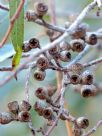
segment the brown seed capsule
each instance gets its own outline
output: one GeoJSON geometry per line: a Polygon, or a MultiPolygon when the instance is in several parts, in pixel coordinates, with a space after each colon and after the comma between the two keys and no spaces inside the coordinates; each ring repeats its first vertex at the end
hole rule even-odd
{"type": "Polygon", "coordinates": [[[20,110],[23,111],[29,111],[31,108],[31,104],[30,106],[29,102],[28,102],[24,100],[23,100],[20,105],[20,110]]]}
{"type": "Polygon", "coordinates": [[[1,113],[0,114],[0,124],[7,124],[14,120],[11,113],[5,112],[1,113]]]}
{"type": "Polygon", "coordinates": [[[84,40],[80,39],[74,39],[76,40],[72,40],[70,43],[71,49],[74,51],[79,52],[83,51],[85,47],[85,43],[84,40]]]}
{"type": "Polygon", "coordinates": [[[40,87],[36,89],[38,90],[35,91],[35,95],[40,99],[43,100],[48,98],[49,96],[48,97],[48,93],[47,89],[40,87]]]}
{"type": "Polygon", "coordinates": [[[23,111],[19,112],[18,116],[18,120],[22,122],[29,122],[31,118],[30,115],[31,114],[27,111],[23,111]]]}
{"type": "Polygon", "coordinates": [[[83,85],[81,88],[81,95],[84,97],[90,97],[95,95],[97,91],[97,89],[95,85],[83,85]]]}
{"type": "Polygon", "coordinates": [[[86,129],[89,125],[89,120],[85,117],[79,117],[76,121],[78,127],[84,129],[86,129]]]}
{"type": "Polygon", "coordinates": [[[38,19],[38,17],[36,13],[32,10],[28,10],[26,13],[25,17],[27,21],[36,21],[34,20],[38,19]]]}
{"type": "Polygon", "coordinates": [[[43,117],[47,119],[51,119],[53,115],[53,111],[51,107],[47,107],[49,108],[45,108],[43,112],[43,117]]]}
{"type": "Polygon", "coordinates": [[[59,58],[61,61],[68,62],[71,60],[71,53],[67,51],[62,51],[60,54],[60,58],[59,58]]]}
{"type": "Polygon", "coordinates": [[[44,69],[48,68],[49,64],[49,62],[47,58],[43,55],[40,55],[37,59],[37,60],[36,64],[38,68],[43,69],[44,69]]]}
{"type": "Polygon", "coordinates": [[[8,103],[8,107],[9,111],[15,114],[18,114],[19,110],[19,106],[17,101],[12,101],[14,102],[10,102],[8,103]]]}
{"type": "Polygon", "coordinates": [[[72,64],[70,67],[71,71],[74,72],[80,73],[83,68],[83,65],[80,63],[74,63],[76,64],[72,64]]]}
{"type": "Polygon", "coordinates": [[[54,46],[53,48],[49,49],[49,54],[54,55],[59,54],[59,50],[60,51],[58,46],[54,46]]]}
{"type": "Polygon", "coordinates": [[[23,44],[22,49],[23,52],[29,52],[31,49],[28,42],[27,42],[23,44]]]}
{"type": "Polygon", "coordinates": [[[81,76],[81,80],[82,84],[86,84],[89,85],[93,83],[93,74],[89,71],[87,70],[83,72],[81,76]]]}
{"type": "Polygon", "coordinates": [[[34,108],[38,113],[41,117],[43,114],[43,112],[47,105],[46,105],[45,101],[40,100],[36,102],[35,101],[34,108]]]}
{"type": "Polygon", "coordinates": [[[35,48],[33,49],[38,48],[40,47],[39,40],[35,38],[31,38],[29,41],[29,45],[31,49],[35,48]]]}
{"type": "Polygon", "coordinates": [[[82,136],[83,132],[83,130],[78,128],[73,128],[72,131],[73,136],[82,136]]]}
{"type": "Polygon", "coordinates": [[[64,51],[72,49],[71,48],[69,43],[65,41],[62,41],[60,44],[60,51],[64,51]]]}
{"type": "Polygon", "coordinates": [[[97,44],[97,38],[96,34],[87,34],[85,38],[85,40],[88,44],[93,45],[97,44]]]}
{"type": "Polygon", "coordinates": [[[79,84],[81,79],[79,74],[72,72],[70,72],[69,75],[70,79],[70,83],[74,84],[75,86],[75,84],[79,84]]]}
{"type": "Polygon", "coordinates": [[[48,7],[45,3],[41,2],[36,2],[34,5],[35,10],[37,14],[39,17],[43,17],[47,12],[48,11],[48,7]]]}
{"type": "Polygon", "coordinates": [[[50,29],[48,29],[47,28],[46,33],[49,37],[53,37],[54,35],[54,31],[50,29]]]}
{"type": "Polygon", "coordinates": [[[46,75],[46,71],[40,70],[36,70],[34,73],[34,78],[39,81],[43,81],[44,80],[46,75]]]}
{"type": "Polygon", "coordinates": [[[84,39],[86,34],[86,30],[88,29],[88,25],[84,23],[83,23],[79,25],[74,32],[73,31],[71,35],[73,39],[84,39]]]}

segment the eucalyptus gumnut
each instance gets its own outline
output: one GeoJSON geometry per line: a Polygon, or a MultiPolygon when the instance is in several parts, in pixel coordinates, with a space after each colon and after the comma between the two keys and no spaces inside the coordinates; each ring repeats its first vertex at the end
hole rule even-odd
{"type": "Polygon", "coordinates": [[[13,101],[8,103],[8,107],[9,111],[15,114],[18,114],[19,110],[19,106],[17,101],[13,101]]]}
{"type": "Polygon", "coordinates": [[[38,69],[38,71],[37,69],[34,73],[34,78],[39,81],[43,81],[44,80],[46,75],[46,71],[38,69]]]}
{"type": "Polygon", "coordinates": [[[93,33],[88,33],[85,38],[85,40],[88,44],[92,45],[96,45],[98,40],[97,37],[97,35],[93,33]]]}
{"type": "Polygon", "coordinates": [[[31,118],[30,115],[31,114],[27,111],[23,111],[19,112],[18,116],[18,120],[22,122],[29,122],[31,118]]]}
{"type": "Polygon", "coordinates": [[[7,124],[14,120],[14,119],[11,113],[6,112],[2,112],[1,114],[0,112],[0,124],[7,124]]]}
{"type": "Polygon", "coordinates": [[[88,118],[84,117],[79,117],[78,119],[77,117],[76,123],[79,128],[85,129],[89,126],[89,122],[88,118]]]}
{"type": "Polygon", "coordinates": [[[20,106],[20,110],[23,111],[28,111],[32,108],[31,107],[30,103],[24,100],[22,100],[20,106]]]}
{"type": "Polygon", "coordinates": [[[36,2],[34,5],[35,11],[39,17],[43,17],[47,12],[48,11],[48,7],[45,3],[41,2],[36,2]]]}
{"type": "Polygon", "coordinates": [[[36,63],[37,67],[41,69],[45,69],[49,67],[49,62],[47,58],[43,55],[40,55],[37,59],[36,63]]]}
{"type": "Polygon", "coordinates": [[[31,38],[29,41],[29,45],[31,49],[40,48],[40,44],[38,39],[36,38],[31,38]]]}
{"type": "Polygon", "coordinates": [[[83,51],[85,47],[85,43],[84,40],[80,39],[75,39],[71,41],[70,44],[72,50],[76,52],[78,52],[78,53],[83,51]]]}
{"type": "Polygon", "coordinates": [[[92,84],[93,85],[82,85],[81,90],[81,95],[84,97],[88,97],[95,96],[95,95],[97,91],[97,90],[96,86],[92,84]]]}

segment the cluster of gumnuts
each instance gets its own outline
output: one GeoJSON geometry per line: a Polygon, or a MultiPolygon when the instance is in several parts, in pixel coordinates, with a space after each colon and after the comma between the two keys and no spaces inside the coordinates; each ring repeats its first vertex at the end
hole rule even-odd
{"type": "MultiPolygon", "coordinates": [[[[63,68],[63,67],[60,62],[70,62],[72,57],[72,52],[76,52],[79,53],[83,51],[87,43],[91,46],[95,45],[97,42],[97,38],[96,34],[92,33],[88,33],[86,25],[82,23],[82,24],[78,25],[77,29],[73,32],[70,34],[70,38],[69,42],[66,40],[62,41],[60,44],[55,46],[51,48],[47,51],[39,55],[36,60],[36,66],[37,68],[34,73],[34,78],[39,81],[43,81],[45,79],[46,75],[46,70],[49,69],[56,70],[56,68],[63,68]]],[[[35,94],[39,100],[35,102],[34,107],[35,111],[41,116],[48,120],[48,125],[52,125],[52,123],[56,118],[57,113],[58,115],[59,109],[59,104],[54,102],[55,97],[54,96],[56,92],[56,87],[52,86],[47,86],[49,87],[40,87],[35,90],[35,94]]],[[[80,62],[75,64],[71,65],[71,71],[68,72],[68,80],[69,80],[71,84],[76,85],[80,84],[81,94],[84,97],[94,96],[97,91],[97,89],[94,83],[93,74],[88,70],[83,71],[83,66],[80,62]]],[[[22,101],[21,105],[19,107],[18,102],[15,101],[8,104],[8,107],[10,112],[8,113],[1,113],[0,116],[0,123],[2,124],[6,124],[14,120],[18,121],[25,122],[30,120],[30,116],[29,111],[31,109],[31,105],[27,102],[26,101],[22,101]]],[[[40,2],[35,4],[35,11],[27,11],[26,16],[27,20],[30,21],[34,21],[38,19],[40,19],[45,23],[43,19],[43,16],[47,13],[48,9],[48,6],[44,3],[40,2]]],[[[80,117],[75,120],[74,127],[73,131],[75,136],[79,136],[82,134],[82,130],[88,127],[89,123],[89,120],[85,117],[80,117]]],[[[32,49],[38,48],[41,49],[40,43],[38,39],[36,38],[31,38],[29,41],[23,44],[23,52],[28,52],[32,49]]],[[[52,30],[47,30],[46,34],[49,36],[49,39],[51,43],[53,41],[62,34],[56,32],[52,30]]],[[[64,113],[60,114],[60,119],[64,120],[68,119],[66,117],[67,115],[68,117],[69,113],[68,111],[64,109],[64,113]]]]}
{"type": "Polygon", "coordinates": [[[31,117],[29,112],[31,108],[31,106],[27,101],[23,100],[19,105],[17,101],[13,101],[8,103],[8,112],[1,112],[0,115],[0,124],[7,124],[11,122],[12,121],[28,122],[31,120],[31,117]]]}

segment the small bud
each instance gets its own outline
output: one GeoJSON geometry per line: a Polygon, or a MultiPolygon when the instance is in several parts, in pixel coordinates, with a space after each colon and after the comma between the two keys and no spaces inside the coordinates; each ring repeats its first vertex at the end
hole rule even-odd
{"type": "Polygon", "coordinates": [[[86,34],[86,30],[88,29],[88,25],[84,23],[83,23],[79,25],[74,32],[73,31],[71,35],[73,39],[84,39],[86,34]]]}
{"type": "Polygon", "coordinates": [[[23,44],[22,49],[23,52],[29,52],[31,49],[28,42],[27,42],[23,44]]]}
{"type": "Polygon", "coordinates": [[[71,72],[69,74],[70,80],[69,78],[70,82],[71,83],[75,85],[75,84],[79,84],[81,79],[79,74],[71,72]]]}
{"type": "Polygon", "coordinates": [[[93,83],[93,75],[94,74],[90,73],[91,72],[87,70],[83,72],[81,76],[81,80],[82,84],[86,84],[89,85],[93,83]]]}
{"type": "Polygon", "coordinates": [[[31,38],[29,41],[29,45],[31,49],[35,48],[33,49],[38,48],[40,47],[39,40],[35,38],[31,38]]]}
{"type": "Polygon", "coordinates": [[[34,72],[34,78],[39,81],[43,81],[44,80],[46,75],[46,71],[40,70],[38,70],[34,72]]]}
{"type": "Polygon", "coordinates": [[[41,55],[37,58],[37,62],[36,63],[38,68],[43,69],[44,69],[48,68],[49,64],[49,62],[47,58],[43,55],[41,55]]]}
{"type": "Polygon", "coordinates": [[[41,117],[43,114],[43,112],[47,105],[46,105],[45,101],[40,100],[36,102],[35,101],[34,108],[38,113],[41,117]]]}
{"type": "Polygon", "coordinates": [[[70,50],[71,48],[69,43],[65,41],[62,41],[60,44],[60,51],[70,50]]]}
{"type": "Polygon", "coordinates": [[[11,113],[3,112],[4,113],[0,113],[0,124],[7,124],[14,120],[11,113]]]}
{"type": "Polygon", "coordinates": [[[85,40],[88,44],[93,45],[97,44],[97,38],[96,34],[87,34],[85,38],[85,40]]]}
{"type": "Polygon", "coordinates": [[[15,114],[18,114],[19,110],[19,106],[17,101],[12,101],[14,102],[10,102],[8,103],[8,107],[9,111],[15,114]]]}
{"type": "Polygon", "coordinates": [[[76,121],[78,127],[84,129],[86,129],[89,125],[89,120],[85,117],[79,117],[76,121]]]}
{"type": "Polygon", "coordinates": [[[83,85],[81,89],[81,94],[83,97],[87,97],[94,96],[96,94],[97,90],[96,86],[92,85],[83,85]]]}
{"type": "Polygon", "coordinates": [[[47,89],[39,87],[40,88],[37,88],[36,92],[35,90],[35,94],[39,99],[43,100],[48,98],[48,93],[47,89]]]}
{"type": "Polygon", "coordinates": [[[84,50],[85,46],[85,42],[81,39],[74,39],[76,40],[72,40],[70,43],[71,48],[73,51],[80,52],[84,50]]]}
{"type": "Polygon", "coordinates": [[[31,106],[27,101],[23,100],[20,105],[20,110],[23,111],[29,111],[31,108],[31,106]]]}
{"type": "Polygon", "coordinates": [[[39,17],[43,17],[47,12],[48,11],[48,7],[45,3],[39,2],[38,2],[34,4],[34,7],[36,12],[39,17]]]}
{"type": "Polygon", "coordinates": [[[59,58],[61,61],[68,62],[71,60],[71,53],[67,51],[62,51],[60,54],[60,58],[59,58]]]}
{"type": "Polygon", "coordinates": [[[48,107],[49,108],[45,108],[43,112],[43,117],[47,119],[51,119],[53,116],[53,112],[52,108],[48,107]]]}
{"type": "Polygon", "coordinates": [[[38,18],[37,14],[33,11],[32,10],[28,10],[26,13],[25,17],[27,21],[34,21],[38,19],[38,18]]]}
{"type": "Polygon", "coordinates": [[[54,55],[58,54],[59,52],[59,47],[57,46],[52,47],[54,48],[49,49],[49,54],[54,55]]]}
{"type": "Polygon", "coordinates": [[[27,111],[23,111],[19,112],[18,116],[18,120],[22,122],[29,122],[31,118],[30,117],[30,113],[27,111]]]}

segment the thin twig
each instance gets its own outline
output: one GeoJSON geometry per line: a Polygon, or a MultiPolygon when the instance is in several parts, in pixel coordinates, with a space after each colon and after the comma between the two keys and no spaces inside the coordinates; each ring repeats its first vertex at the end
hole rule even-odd
{"type": "Polygon", "coordinates": [[[96,59],[88,63],[83,64],[84,68],[94,65],[101,63],[102,63],[102,57],[97,59],[96,59]]]}
{"type": "Polygon", "coordinates": [[[9,11],[9,8],[2,4],[0,4],[0,9],[7,11],[9,11]]]}
{"type": "Polygon", "coordinates": [[[82,136],[89,136],[95,132],[102,124],[102,119],[98,121],[96,125],[85,134],[82,136]]]}

